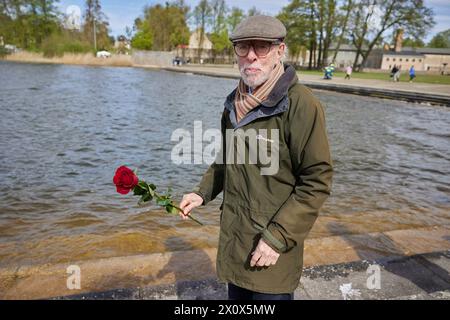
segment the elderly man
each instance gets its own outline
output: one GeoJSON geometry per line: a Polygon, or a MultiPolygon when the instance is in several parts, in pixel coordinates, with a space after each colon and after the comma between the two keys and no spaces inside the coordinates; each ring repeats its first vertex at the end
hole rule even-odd
{"type": "Polygon", "coordinates": [[[236,89],[227,97],[221,123],[222,135],[222,158],[218,157],[208,169],[197,187],[191,193],[184,195],[180,205],[184,212],[184,219],[196,207],[207,204],[223,191],[223,202],[221,208],[220,230],[217,260],[217,273],[220,280],[228,284],[229,299],[291,300],[302,274],[304,240],[317,218],[319,209],[330,193],[332,174],[332,164],[326,132],[324,110],[320,103],[305,86],[300,85],[294,68],[283,64],[282,59],[286,49],[284,41],[286,30],[280,20],[267,16],[252,16],[241,22],[236,28],[230,38],[233,44],[239,67],[241,79],[236,89]],[[229,154],[243,152],[246,156],[254,154],[257,145],[269,154],[277,169],[262,173],[266,163],[260,159],[251,163],[235,161],[229,154]],[[236,137],[251,137],[247,132],[258,132],[254,142],[232,143],[236,137]],[[236,144],[245,149],[237,150],[236,144]]]}

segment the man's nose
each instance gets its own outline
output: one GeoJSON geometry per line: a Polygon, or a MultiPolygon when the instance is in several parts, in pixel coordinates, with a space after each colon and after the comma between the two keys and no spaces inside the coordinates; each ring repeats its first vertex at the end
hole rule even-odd
{"type": "Polygon", "coordinates": [[[249,51],[247,57],[247,59],[251,61],[255,61],[257,58],[257,56],[253,46],[250,46],[249,51]]]}

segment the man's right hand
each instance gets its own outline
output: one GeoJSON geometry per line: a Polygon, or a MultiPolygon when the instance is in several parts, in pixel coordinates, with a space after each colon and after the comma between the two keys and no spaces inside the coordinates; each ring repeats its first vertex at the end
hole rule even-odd
{"type": "Polygon", "coordinates": [[[202,197],[194,193],[190,193],[184,195],[181,202],[180,203],[180,209],[182,209],[184,213],[184,214],[180,212],[180,215],[184,220],[188,219],[189,214],[192,210],[193,209],[202,205],[203,201],[202,197]]]}

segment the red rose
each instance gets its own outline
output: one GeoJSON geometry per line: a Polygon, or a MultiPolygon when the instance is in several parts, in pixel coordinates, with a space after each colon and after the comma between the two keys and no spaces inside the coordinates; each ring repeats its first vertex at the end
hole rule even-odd
{"type": "Polygon", "coordinates": [[[138,184],[139,180],[138,178],[132,170],[125,166],[120,166],[116,171],[113,181],[116,186],[117,190],[118,193],[123,194],[127,194],[138,184]]]}

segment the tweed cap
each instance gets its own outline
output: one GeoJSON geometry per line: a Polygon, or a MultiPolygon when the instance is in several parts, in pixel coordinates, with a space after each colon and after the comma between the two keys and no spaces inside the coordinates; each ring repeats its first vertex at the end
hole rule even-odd
{"type": "Polygon", "coordinates": [[[230,41],[235,42],[247,40],[265,40],[272,41],[281,40],[285,38],[287,32],[285,27],[280,20],[270,16],[260,15],[255,16],[251,16],[245,19],[237,25],[230,37],[230,41]]]}

